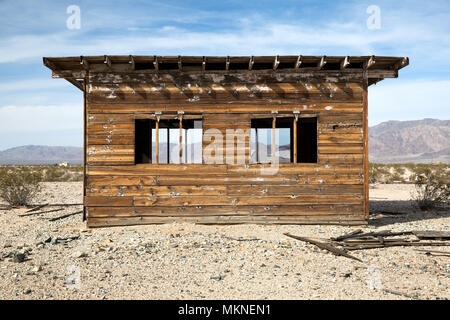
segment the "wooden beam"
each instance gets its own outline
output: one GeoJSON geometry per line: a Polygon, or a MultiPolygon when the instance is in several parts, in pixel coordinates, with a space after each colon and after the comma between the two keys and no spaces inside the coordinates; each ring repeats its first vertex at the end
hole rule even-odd
{"type": "Polygon", "coordinates": [[[371,70],[367,70],[368,72],[368,78],[376,78],[380,79],[385,78],[397,78],[398,76],[398,70],[391,70],[377,69],[373,69],[371,70]]]}
{"type": "Polygon", "coordinates": [[[273,113],[272,130],[272,163],[275,163],[275,161],[276,153],[275,155],[276,149],[275,143],[276,121],[276,113],[273,113]]]}
{"type": "Polygon", "coordinates": [[[397,70],[402,68],[408,65],[409,65],[409,58],[407,57],[405,57],[401,59],[402,60],[394,64],[392,68],[393,70],[397,70]]]}
{"type": "Polygon", "coordinates": [[[279,56],[278,54],[275,58],[273,65],[273,70],[276,70],[277,69],[280,62],[279,57],[279,56]]]}
{"type": "Polygon", "coordinates": [[[367,70],[363,72],[364,77],[363,78],[363,130],[364,152],[364,161],[363,165],[364,173],[364,208],[365,218],[369,220],[369,160],[368,137],[368,72],[367,70]]]}
{"type": "Polygon", "coordinates": [[[131,55],[129,55],[129,63],[131,67],[131,68],[134,72],[135,68],[135,60],[133,56],[131,55]]]}
{"type": "Polygon", "coordinates": [[[66,80],[78,88],[82,91],[84,91],[84,88],[83,81],[81,81],[71,78],[65,78],[66,80]]]}
{"type": "Polygon", "coordinates": [[[253,67],[254,63],[254,56],[251,56],[250,60],[249,61],[249,71],[251,71],[253,67]]]}
{"type": "Polygon", "coordinates": [[[154,56],[154,59],[153,64],[156,71],[159,71],[159,65],[157,56],[154,56]]]}
{"type": "Polygon", "coordinates": [[[82,56],[80,56],[80,63],[85,70],[89,70],[89,64],[86,58],[82,56]]]}
{"type": "Polygon", "coordinates": [[[53,70],[54,69],[56,69],[54,64],[46,58],[43,58],[44,65],[53,70]]]}
{"type": "Polygon", "coordinates": [[[297,163],[297,132],[298,118],[298,114],[295,114],[293,124],[293,144],[294,144],[293,149],[293,157],[292,161],[293,163],[297,163]]]}
{"type": "Polygon", "coordinates": [[[348,65],[350,65],[350,58],[351,57],[347,56],[341,61],[340,68],[341,70],[345,70],[343,69],[347,68],[348,65]]]}
{"type": "Polygon", "coordinates": [[[295,69],[301,68],[300,67],[302,63],[302,57],[303,59],[302,55],[299,55],[296,61],[295,65],[295,69]]]}
{"type": "Polygon", "coordinates": [[[182,58],[179,54],[178,59],[178,67],[179,71],[182,71],[182,58]]]}
{"type": "Polygon", "coordinates": [[[159,123],[160,117],[158,116],[156,117],[155,130],[155,163],[158,164],[159,164],[159,123]]]}
{"type": "Polygon", "coordinates": [[[317,70],[321,70],[325,65],[327,63],[326,56],[322,56],[319,62],[318,61],[317,70]]]}
{"type": "Polygon", "coordinates": [[[207,57],[203,56],[202,63],[202,71],[205,71],[206,69],[206,58],[207,57]]]}
{"type": "Polygon", "coordinates": [[[371,68],[375,65],[376,61],[375,57],[373,54],[367,61],[365,65],[365,68],[363,69],[367,69],[367,70],[371,68]]]}
{"type": "Polygon", "coordinates": [[[111,61],[111,60],[109,56],[105,55],[104,58],[104,64],[106,64],[110,69],[112,64],[111,61]]]}
{"type": "Polygon", "coordinates": [[[182,120],[183,116],[181,113],[179,116],[179,151],[180,165],[182,162],[182,120]]]}
{"type": "Polygon", "coordinates": [[[226,71],[230,70],[229,69],[230,63],[230,56],[227,56],[226,61],[226,71]]]}

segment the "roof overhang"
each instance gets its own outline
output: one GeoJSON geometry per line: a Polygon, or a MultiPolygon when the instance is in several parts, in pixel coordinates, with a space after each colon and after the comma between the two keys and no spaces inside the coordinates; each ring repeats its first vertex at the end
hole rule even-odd
{"type": "Polygon", "coordinates": [[[374,84],[386,78],[398,78],[398,71],[409,64],[409,57],[359,56],[233,56],[144,56],[130,55],[126,56],[105,55],[103,56],[52,57],[43,57],[44,65],[51,69],[53,78],[64,78],[81,90],[84,90],[84,82],[89,72],[131,72],[166,73],[176,72],[195,73],[199,72],[218,73],[251,72],[257,73],[270,72],[309,73],[314,72],[322,74],[340,72],[347,74],[367,71],[368,85],[374,84]]]}

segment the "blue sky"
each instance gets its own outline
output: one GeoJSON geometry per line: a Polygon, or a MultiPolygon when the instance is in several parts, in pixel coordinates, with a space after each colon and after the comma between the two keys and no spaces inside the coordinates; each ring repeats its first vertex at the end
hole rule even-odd
{"type": "Polygon", "coordinates": [[[63,79],[51,79],[51,73],[42,63],[42,56],[68,56],[118,54],[173,55],[298,55],[370,55],[409,56],[411,65],[401,70],[399,79],[387,79],[369,88],[369,125],[389,120],[412,120],[426,118],[450,119],[450,1],[320,1],[316,0],[298,1],[192,1],[188,0],[180,1],[50,1],[0,0],[0,137],[0,150],[26,144],[61,145],[82,146],[82,92],[63,79]],[[67,29],[66,22],[70,15],[66,9],[71,5],[77,5],[81,11],[81,29],[67,29]],[[373,4],[380,9],[380,29],[369,29],[366,22],[371,15],[366,9],[373,4]]]}

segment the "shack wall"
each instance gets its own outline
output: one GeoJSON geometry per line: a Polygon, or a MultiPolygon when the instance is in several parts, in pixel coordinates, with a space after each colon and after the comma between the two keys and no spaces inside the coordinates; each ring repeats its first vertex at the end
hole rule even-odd
{"type": "Polygon", "coordinates": [[[287,73],[268,72],[220,73],[139,72],[130,73],[89,71],[86,88],[86,162],[85,203],[88,226],[122,225],[184,221],[203,223],[326,223],[362,224],[367,213],[366,144],[364,104],[366,89],[364,75],[335,72],[287,73]],[[276,174],[262,174],[261,164],[232,165],[228,164],[134,164],[134,118],[159,112],[163,114],[179,112],[203,114],[203,129],[249,128],[252,115],[300,111],[302,116],[317,116],[318,163],[280,164],[276,174]]]}

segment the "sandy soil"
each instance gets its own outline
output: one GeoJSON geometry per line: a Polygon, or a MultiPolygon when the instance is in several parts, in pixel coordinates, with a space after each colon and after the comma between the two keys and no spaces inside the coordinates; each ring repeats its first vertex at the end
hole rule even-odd
{"type": "MultiPolygon", "coordinates": [[[[174,224],[108,228],[87,230],[81,219],[81,214],[53,222],[47,219],[80,210],[80,207],[68,207],[61,211],[34,216],[18,217],[27,209],[0,210],[0,299],[450,299],[450,257],[429,256],[410,247],[397,247],[353,252],[363,263],[330,254],[308,244],[285,237],[282,233],[287,232],[298,235],[326,238],[337,236],[356,229],[342,226],[267,226],[257,225],[207,226],[188,224],[174,224]],[[14,263],[13,252],[25,253],[26,261],[14,263]],[[71,237],[80,237],[74,240],[57,240],[71,237]]],[[[409,200],[412,185],[377,185],[371,187],[371,212],[387,211],[408,213],[397,215],[373,214],[366,228],[370,230],[435,230],[450,231],[450,212],[418,212],[409,200]]],[[[44,183],[44,190],[39,203],[80,203],[82,199],[81,182],[44,183]]],[[[435,247],[429,249],[449,251],[448,247],[435,247]]]]}

